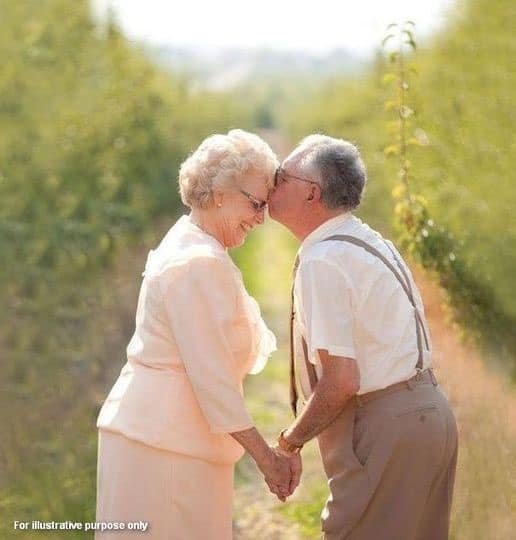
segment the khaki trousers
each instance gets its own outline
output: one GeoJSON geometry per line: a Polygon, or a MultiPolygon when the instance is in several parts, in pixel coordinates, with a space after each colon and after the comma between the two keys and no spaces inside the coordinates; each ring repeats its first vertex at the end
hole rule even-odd
{"type": "Polygon", "coordinates": [[[331,495],[321,515],[324,540],[443,540],[448,538],[449,521],[457,457],[458,438],[455,420],[445,396],[427,375],[421,380],[407,382],[407,387],[383,395],[362,405],[353,400],[330,427],[319,436],[319,445],[331,495]]]}

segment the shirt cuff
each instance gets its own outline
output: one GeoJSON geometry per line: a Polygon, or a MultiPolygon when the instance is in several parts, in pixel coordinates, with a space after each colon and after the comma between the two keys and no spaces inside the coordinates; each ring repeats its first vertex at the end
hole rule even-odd
{"type": "Polygon", "coordinates": [[[316,356],[316,351],[319,349],[327,350],[329,355],[349,358],[356,359],[356,353],[354,347],[345,346],[327,345],[322,345],[316,344],[312,346],[312,353],[311,358],[316,356]]]}

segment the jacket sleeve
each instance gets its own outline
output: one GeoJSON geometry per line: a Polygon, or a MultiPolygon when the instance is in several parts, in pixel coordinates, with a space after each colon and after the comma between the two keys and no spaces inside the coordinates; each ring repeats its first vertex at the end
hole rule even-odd
{"type": "Polygon", "coordinates": [[[243,398],[241,381],[239,377],[230,343],[230,335],[236,331],[234,324],[237,306],[237,284],[231,269],[223,260],[210,256],[203,256],[192,259],[183,265],[166,270],[160,277],[160,285],[171,329],[195,395],[212,433],[228,433],[253,427],[253,423],[246,409],[243,398]]]}

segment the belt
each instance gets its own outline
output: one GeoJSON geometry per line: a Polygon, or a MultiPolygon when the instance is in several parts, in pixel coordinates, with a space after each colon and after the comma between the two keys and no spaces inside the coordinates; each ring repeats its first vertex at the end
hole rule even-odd
{"type": "Polygon", "coordinates": [[[354,398],[356,404],[360,407],[369,402],[391,393],[406,389],[413,389],[417,383],[424,382],[432,383],[435,386],[439,385],[432,369],[428,369],[423,371],[419,371],[416,375],[409,379],[389,386],[385,388],[360,395],[355,395],[354,398]]]}

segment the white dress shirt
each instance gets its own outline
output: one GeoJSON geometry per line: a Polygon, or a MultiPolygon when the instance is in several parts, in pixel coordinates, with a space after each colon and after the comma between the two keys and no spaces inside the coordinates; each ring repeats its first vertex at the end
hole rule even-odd
{"type": "MultiPolygon", "coordinates": [[[[371,392],[415,376],[418,356],[417,334],[413,308],[404,290],[389,268],[379,259],[360,247],[344,241],[321,241],[333,235],[344,234],[359,238],[376,249],[397,267],[392,254],[379,234],[350,213],[344,213],[325,222],[305,238],[299,250],[299,267],[296,275],[294,295],[295,320],[294,333],[297,371],[305,399],[310,395],[308,376],[302,355],[301,334],[306,339],[310,360],[315,366],[319,377],[322,372],[317,349],[325,349],[331,355],[353,358],[357,362],[360,373],[360,394],[371,392]]],[[[422,316],[427,336],[429,336],[421,297],[408,268],[393,245],[389,243],[408,275],[411,282],[415,302],[422,316]]],[[[431,366],[431,351],[426,349],[423,342],[423,370],[431,366]]]]}
{"type": "Polygon", "coordinates": [[[275,348],[275,338],[263,322],[258,305],[245,290],[241,274],[222,245],[214,238],[197,227],[188,216],[183,216],[168,232],[157,248],[149,252],[138,300],[135,332],[127,348],[127,361],[100,412],[97,424],[99,428],[116,432],[149,445],[218,463],[233,463],[241,457],[245,450],[228,434],[252,427],[253,423],[244,405],[242,383],[247,373],[257,373],[263,368],[269,355],[275,348]]]}

